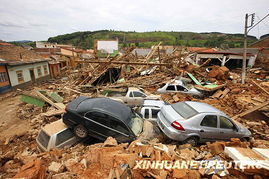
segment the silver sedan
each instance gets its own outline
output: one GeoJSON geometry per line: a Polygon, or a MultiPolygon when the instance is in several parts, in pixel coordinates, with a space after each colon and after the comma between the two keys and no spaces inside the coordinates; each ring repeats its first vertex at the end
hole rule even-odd
{"type": "Polygon", "coordinates": [[[203,142],[221,140],[228,140],[231,138],[238,138],[246,140],[249,140],[251,136],[251,132],[241,124],[229,118],[226,114],[210,105],[204,103],[198,102],[186,101],[168,105],[162,107],[160,112],[158,113],[157,120],[158,125],[165,135],[171,139],[194,145],[197,145],[198,142],[203,142]]]}

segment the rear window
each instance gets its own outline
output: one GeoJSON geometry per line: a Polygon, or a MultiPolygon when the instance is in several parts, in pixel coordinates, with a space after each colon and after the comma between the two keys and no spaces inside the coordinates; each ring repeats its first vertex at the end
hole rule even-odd
{"type": "Polygon", "coordinates": [[[183,102],[179,102],[181,103],[176,103],[171,105],[174,110],[184,118],[187,119],[192,117],[196,115],[197,114],[199,113],[187,104],[183,102]]]}
{"type": "Polygon", "coordinates": [[[69,128],[65,130],[58,134],[57,135],[56,142],[56,146],[57,146],[65,142],[71,138],[75,136],[74,135],[71,130],[71,128],[70,130],[69,128]]]}
{"type": "Polygon", "coordinates": [[[38,136],[38,140],[41,145],[45,148],[49,147],[48,146],[48,143],[50,139],[50,136],[46,134],[43,130],[41,130],[38,136]]]}

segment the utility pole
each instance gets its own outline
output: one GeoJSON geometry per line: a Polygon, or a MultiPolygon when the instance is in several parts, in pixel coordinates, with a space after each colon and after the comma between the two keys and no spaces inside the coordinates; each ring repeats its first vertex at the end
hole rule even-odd
{"type": "Polygon", "coordinates": [[[259,21],[254,25],[254,21],[255,13],[251,14],[247,14],[245,15],[245,19],[244,36],[244,50],[243,55],[242,72],[242,84],[245,84],[246,72],[246,64],[247,48],[247,36],[248,32],[261,22],[263,20],[267,17],[269,16],[269,14],[268,14],[259,21]],[[248,17],[250,17],[251,15],[251,23],[248,27],[248,17]]]}
{"type": "Polygon", "coordinates": [[[248,18],[248,14],[246,14],[245,17],[245,21],[244,36],[244,49],[243,56],[242,71],[242,84],[245,84],[246,70],[246,54],[247,48],[246,50],[247,46],[247,26],[248,18]]]}

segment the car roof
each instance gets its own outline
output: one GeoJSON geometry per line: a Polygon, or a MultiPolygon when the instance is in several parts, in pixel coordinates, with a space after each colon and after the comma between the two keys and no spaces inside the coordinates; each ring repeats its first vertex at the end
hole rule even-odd
{"type": "Polygon", "coordinates": [[[165,102],[160,100],[144,100],[143,106],[148,106],[157,107],[161,108],[164,104],[165,106],[165,102]]]}
{"type": "Polygon", "coordinates": [[[202,113],[216,113],[221,114],[227,116],[225,113],[214,107],[208,104],[199,102],[189,101],[185,101],[186,105],[187,104],[197,111],[197,112],[202,113]]]}
{"type": "Polygon", "coordinates": [[[124,122],[124,123],[128,123],[129,117],[130,117],[131,109],[124,104],[114,100],[107,98],[88,98],[84,100],[83,100],[77,107],[76,111],[79,113],[85,113],[89,111],[102,111],[107,114],[109,114],[124,122]]]}
{"type": "Polygon", "coordinates": [[[69,128],[63,123],[62,119],[55,121],[49,124],[45,125],[42,129],[44,131],[49,135],[51,136],[58,133],[59,132],[63,130],[69,128]]]}

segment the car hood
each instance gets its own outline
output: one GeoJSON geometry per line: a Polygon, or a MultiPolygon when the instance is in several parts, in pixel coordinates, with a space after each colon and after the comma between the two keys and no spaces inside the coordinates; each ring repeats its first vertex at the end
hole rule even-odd
{"type": "Polygon", "coordinates": [[[238,132],[249,136],[251,135],[251,133],[245,126],[240,123],[236,121],[233,122],[237,125],[238,129],[238,132]]]}

